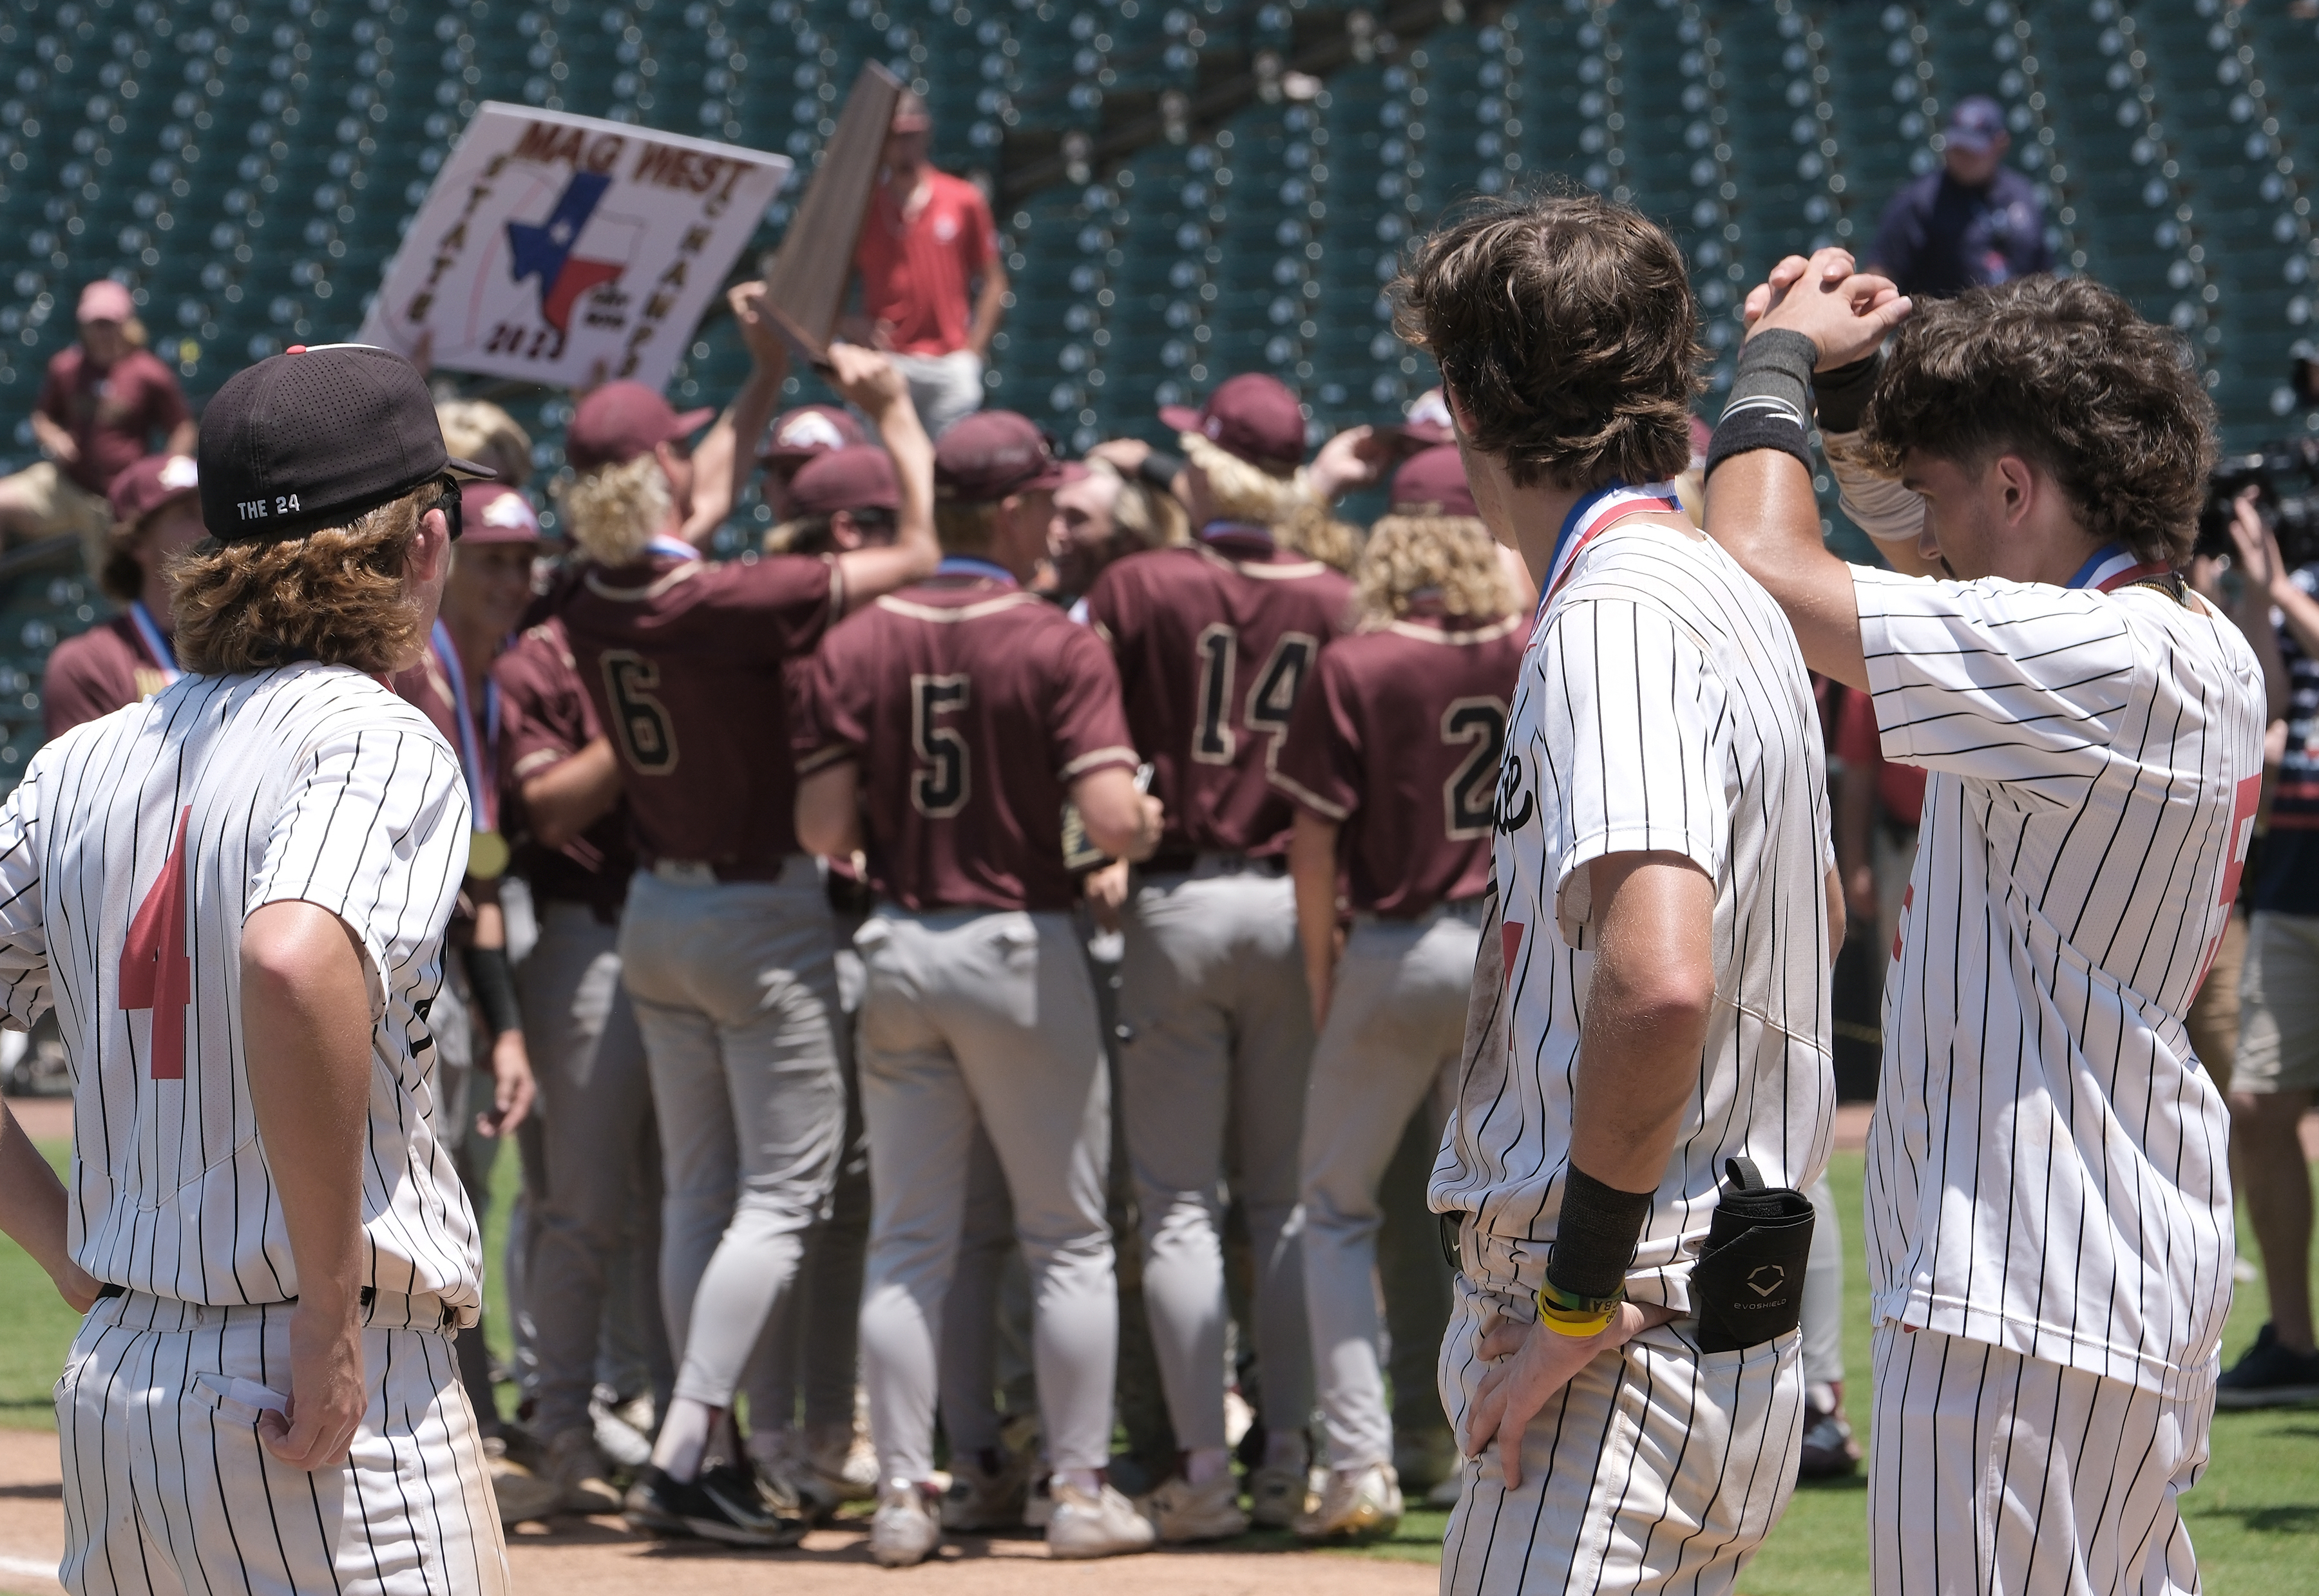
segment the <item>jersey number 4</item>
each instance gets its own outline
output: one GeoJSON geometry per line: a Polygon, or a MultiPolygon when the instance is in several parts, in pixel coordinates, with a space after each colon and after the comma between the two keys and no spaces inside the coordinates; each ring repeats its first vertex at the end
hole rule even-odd
{"type": "MultiPolygon", "coordinates": [[[[1221,621],[1205,627],[1196,640],[1201,666],[1196,701],[1198,713],[1191,754],[1197,763],[1232,764],[1238,742],[1229,717],[1240,643],[1236,628],[1221,621]]],[[[1320,648],[1318,638],[1294,632],[1282,635],[1266,661],[1247,699],[1241,719],[1250,731],[1271,734],[1273,756],[1288,727],[1303,681],[1320,648]]]]}
{"type": "Polygon", "coordinates": [[[665,775],[673,770],[679,758],[675,735],[665,708],[652,691],[661,684],[657,666],[634,651],[610,650],[602,654],[601,663],[614,735],[631,767],[643,774],[665,775]]]}
{"type": "Polygon", "coordinates": [[[157,1080],[180,1080],[185,1078],[186,1010],[192,999],[191,964],[185,950],[187,884],[185,849],[190,807],[181,813],[172,848],[157,879],[134,915],[122,951],[119,972],[120,998],[123,1010],[151,1010],[149,1077],[157,1080]]]}
{"type": "Polygon", "coordinates": [[[964,807],[970,790],[970,750],[962,735],[952,726],[941,724],[942,717],[965,710],[970,700],[970,682],[966,675],[913,675],[911,681],[912,741],[916,762],[909,788],[914,808],[930,819],[954,816],[964,807]]]}

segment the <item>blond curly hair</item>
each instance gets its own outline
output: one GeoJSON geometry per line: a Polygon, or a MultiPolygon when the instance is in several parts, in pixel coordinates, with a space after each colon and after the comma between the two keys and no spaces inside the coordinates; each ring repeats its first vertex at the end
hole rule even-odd
{"type": "Polygon", "coordinates": [[[423,514],[442,494],[440,482],[431,482],[362,515],[349,525],[275,541],[224,543],[207,537],[171,564],[166,575],[173,589],[176,654],[185,669],[200,673],[227,673],[264,669],[302,658],[382,674],[399,670],[417,656],[425,638],[419,605],[406,591],[404,562],[423,514]]]}
{"type": "Polygon", "coordinates": [[[528,432],[497,404],[479,400],[447,400],[437,404],[437,416],[448,454],[468,459],[499,471],[499,480],[511,486],[522,487],[531,477],[533,443],[528,432]]]}
{"type": "Polygon", "coordinates": [[[652,538],[667,526],[674,504],[667,479],[654,454],[646,453],[622,463],[606,465],[578,474],[559,484],[555,492],[572,540],[586,555],[607,567],[623,566],[641,558],[652,538]]]}
{"type": "Polygon", "coordinates": [[[1197,432],[1179,433],[1179,443],[1188,462],[1206,477],[1210,498],[1218,512],[1227,518],[1267,527],[1282,546],[1300,551],[1349,574],[1358,562],[1363,539],[1358,529],[1332,517],[1329,506],[1313,492],[1304,466],[1277,471],[1243,460],[1197,432]]]}
{"type": "Polygon", "coordinates": [[[1512,613],[1519,602],[1498,556],[1497,547],[1482,520],[1468,517],[1390,515],[1375,522],[1355,575],[1357,627],[1362,630],[1380,629],[1407,616],[1421,593],[1438,597],[1443,614],[1487,621],[1512,613]]]}

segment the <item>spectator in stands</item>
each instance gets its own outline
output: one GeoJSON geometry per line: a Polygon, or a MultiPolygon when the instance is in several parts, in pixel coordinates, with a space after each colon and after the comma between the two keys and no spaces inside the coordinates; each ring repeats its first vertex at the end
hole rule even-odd
{"type": "Polygon", "coordinates": [[[52,357],[31,422],[45,459],[0,482],[0,543],[12,544],[68,531],[82,537],[92,574],[100,568],[113,522],[106,500],[115,477],[152,450],[155,433],[165,435],[162,454],[191,456],[197,429],[173,373],[144,347],[145,335],[129,290],[119,282],[102,278],[85,286],[77,306],[78,340],[52,357]]]}
{"type": "Polygon", "coordinates": [[[932,120],[922,97],[906,91],[896,106],[888,138],[882,179],[874,189],[855,249],[853,266],[861,284],[862,339],[892,354],[929,435],[935,437],[982,404],[984,365],[1007,297],[1007,280],[988,203],[974,184],[939,171],[928,160],[932,120]]]}
{"type": "Polygon", "coordinates": [[[1892,278],[1903,294],[1920,297],[1952,295],[1972,286],[1993,284],[2054,268],[2042,208],[2029,178],[2002,164],[2010,144],[2000,107],[1990,98],[1972,95],[1956,104],[1943,136],[1943,167],[1905,185],[1887,206],[1868,255],[1867,271],[1892,278]]]}
{"type": "Polygon", "coordinates": [[[203,537],[195,459],[188,455],[153,455],[120,473],[111,487],[113,529],[97,576],[103,591],[123,610],[103,624],[58,645],[48,663],[41,692],[45,732],[49,737],[158,693],[178,676],[173,646],[174,618],[166,572],[176,556],[203,537]]]}

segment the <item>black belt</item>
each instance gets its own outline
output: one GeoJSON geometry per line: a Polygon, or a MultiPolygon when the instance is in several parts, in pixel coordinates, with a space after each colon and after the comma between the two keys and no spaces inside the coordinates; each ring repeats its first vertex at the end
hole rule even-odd
{"type": "MultiPolygon", "coordinates": [[[[129,1289],[121,1284],[109,1282],[102,1285],[95,1300],[101,1301],[124,1296],[129,1289]]],[[[363,1286],[359,1292],[359,1305],[365,1309],[372,1307],[375,1298],[375,1289],[370,1286],[363,1286]]],[[[294,1304],[298,1299],[293,1296],[281,1305],[294,1304]]],[[[243,1306],[264,1304],[239,1304],[243,1306]]]]}

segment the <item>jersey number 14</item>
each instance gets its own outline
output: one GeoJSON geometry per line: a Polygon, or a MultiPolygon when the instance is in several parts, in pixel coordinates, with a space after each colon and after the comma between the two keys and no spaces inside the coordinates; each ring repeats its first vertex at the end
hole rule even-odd
{"type": "Polygon", "coordinates": [[[185,848],[191,808],[182,810],[172,848],[158,878],[134,915],[122,951],[118,977],[122,1009],[151,1011],[149,1075],[155,1080],[182,1080],[185,1076],[186,1011],[192,997],[190,962],[185,950],[187,888],[185,848]]]}

